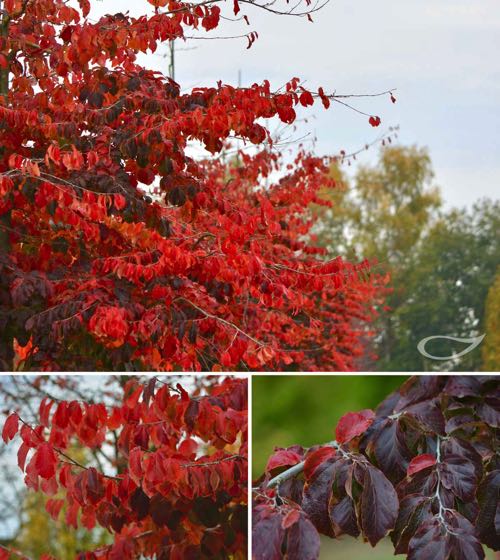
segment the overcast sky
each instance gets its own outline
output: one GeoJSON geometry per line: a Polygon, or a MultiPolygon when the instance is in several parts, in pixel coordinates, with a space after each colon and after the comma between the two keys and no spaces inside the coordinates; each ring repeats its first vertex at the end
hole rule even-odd
{"type": "MultiPolygon", "coordinates": [[[[257,30],[260,38],[249,51],[244,40],[192,40],[183,45],[176,41],[180,50],[176,57],[176,79],[184,90],[194,86],[212,86],[219,80],[236,85],[240,69],[244,86],[268,78],[276,88],[294,76],[302,78],[312,90],[321,85],[328,91],[335,90],[339,93],[370,93],[397,87],[397,103],[393,106],[387,97],[359,102],[358,107],[383,118],[380,130],[389,126],[400,125],[399,142],[428,147],[433,161],[437,183],[442,189],[447,205],[468,205],[484,195],[497,199],[500,189],[500,2],[496,0],[333,0],[309,22],[305,19],[275,16],[242,4],[242,12],[250,18],[250,28],[242,22],[224,21],[215,33],[200,35],[236,35],[249,30],[257,30]]],[[[301,124],[297,136],[307,131],[317,136],[316,150],[323,154],[338,153],[340,149],[354,150],[377,137],[379,130],[368,126],[366,118],[336,105],[328,111],[315,107],[306,112],[310,122],[301,124]]],[[[132,15],[143,13],[146,0],[103,0],[95,4],[92,16],[129,10],[132,15]]],[[[147,57],[146,65],[167,70],[168,62],[156,53],[147,57]]],[[[378,156],[376,149],[364,155],[360,161],[371,162],[378,156]]],[[[232,2],[228,1],[222,12],[230,16],[232,2]]]]}

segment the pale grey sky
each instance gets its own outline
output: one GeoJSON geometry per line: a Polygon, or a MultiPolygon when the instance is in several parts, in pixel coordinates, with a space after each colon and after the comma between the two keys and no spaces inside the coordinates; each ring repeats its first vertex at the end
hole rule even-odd
{"type": "MultiPolygon", "coordinates": [[[[274,16],[245,4],[241,9],[250,19],[250,28],[242,22],[224,21],[217,31],[202,35],[237,35],[252,29],[259,32],[259,40],[247,51],[245,40],[191,40],[178,48],[197,48],[178,52],[176,58],[176,78],[183,88],[215,85],[217,79],[237,85],[238,69],[242,72],[242,85],[269,79],[276,88],[294,76],[302,78],[312,90],[321,84],[327,92],[335,89],[340,93],[367,93],[396,88],[397,103],[393,106],[387,98],[365,100],[357,104],[360,108],[382,117],[382,128],[397,125],[401,127],[399,138],[402,143],[429,147],[436,174],[436,182],[442,189],[447,205],[469,205],[483,195],[498,199],[500,183],[500,2],[496,0],[332,0],[323,10],[314,15],[314,24],[305,19],[274,16]]],[[[297,136],[309,131],[317,136],[316,151],[326,154],[338,153],[340,149],[355,150],[376,137],[380,129],[372,129],[365,118],[339,106],[324,112],[319,106],[301,113],[310,117],[308,124],[300,124],[297,136]]],[[[92,16],[129,10],[133,16],[145,11],[146,0],[104,0],[96,3],[92,16]]],[[[157,54],[146,57],[146,65],[167,70],[168,63],[157,54]]],[[[368,163],[376,158],[377,150],[373,149],[359,160],[368,163]]],[[[228,0],[226,5],[220,4],[225,15],[231,16],[232,2],[228,0]]]]}

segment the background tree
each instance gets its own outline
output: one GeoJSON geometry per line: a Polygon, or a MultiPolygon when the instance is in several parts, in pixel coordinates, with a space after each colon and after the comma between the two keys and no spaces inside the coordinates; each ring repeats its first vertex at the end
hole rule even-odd
{"type": "Polygon", "coordinates": [[[494,371],[498,370],[500,362],[500,269],[495,276],[495,280],[489,290],[486,302],[484,325],[484,329],[486,334],[483,347],[482,362],[484,371],[494,371]]]}
{"type": "MultiPolygon", "coordinates": [[[[243,166],[189,158],[185,151],[188,142],[197,141],[211,154],[220,154],[229,138],[238,138],[262,148],[272,144],[268,132],[258,121],[275,117],[287,125],[295,121],[297,107],[309,107],[319,100],[325,107],[346,97],[305,89],[296,77],[276,92],[267,81],[241,89],[220,83],[183,93],[177,83],[137,64],[137,54],[151,52],[195,28],[209,31],[218,27],[222,17],[238,14],[248,4],[275,14],[306,17],[321,6],[307,2],[291,8],[281,0],[272,5],[249,0],[227,4],[148,0],[143,17],[136,18],[120,13],[105,16],[95,23],[89,18],[91,3],[85,0],[72,7],[62,0],[5,0],[2,11],[0,125],[0,329],[0,361],[4,369],[12,370],[16,347],[25,370],[118,370],[349,369],[361,349],[357,323],[367,321],[377,284],[359,276],[366,267],[318,257],[319,249],[304,239],[311,225],[308,208],[321,184],[325,184],[330,161],[300,152],[291,167],[283,170],[281,161],[269,148],[245,158],[243,166]],[[263,188],[272,171],[281,178],[263,188]]],[[[244,35],[250,47],[258,36],[251,31],[244,35]]],[[[378,117],[365,115],[373,127],[381,124],[378,117]]]]}
{"type": "MultiPolygon", "coordinates": [[[[480,201],[470,210],[443,210],[439,192],[432,184],[433,174],[429,155],[423,148],[394,146],[381,150],[379,163],[373,167],[361,167],[355,175],[352,187],[336,167],[331,174],[343,188],[321,190],[321,196],[333,202],[333,209],[316,209],[321,221],[315,228],[319,243],[354,260],[361,254],[375,263],[372,269],[390,277],[387,295],[383,305],[378,307],[379,315],[377,322],[373,327],[377,334],[372,343],[379,360],[368,364],[366,369],[376,368],[381,371],[417,371],[439,369],[468,371],[481,369],[481,352],[479,348],[456,360],[434,361],[424,357],[417,350],[418,343],[427,336],[442,335],[469,338],[485,333],[484,314],[485,299],[500,260],[500,247],[498,241],[498,203],[488,200],[480,201]]],[[[465,345],[447,340],[430,341],[426,348],[432,355],[445,356],[462,351],[465,345]]],[[[491,364],[492,369],[498,368],[500,364],[491,364]]]]}
{"type": "MultiPolygon", "coordinates": [[[[17,380],[3,381],[2,392],[6,405],[12,410],[3,426],[2,435],[4,443],[16,438],[19,468],[25,473],[24,483],[33,496],[47,495],[46,512],[56,521],[61,518],[73,531],[64,530],[55,543],[45,543],[43,559],[52,558],[49,553],[64,559],[77,547],[79,560],[149,557],[162,558],[242,558],[246,555],[247,441],[246,380],[233,378],[186,379],[183,387],[173,378],[129,378],[125,377],[71,378],[51,376],[47,378],[27,378],[27,389],[15,390],[17,380]],[[95,400],[90,396],[89,389],[94,389],[95,400]],[[33,424],[28,420],[33,412],[35,417],[33,424]]],[[[22,531],[12,546],[26,544],[27,535],[22,531]]],[[[45,525],[45,519],[39,514],[29,521],[45,525]]],[[[29,542],[27,550],[38,553],[37,542],[29,542]]],[[[56,530],[53,524],[47,524],[46,528],[56,530]]],[[[25,526],[28,533],[36,527],[25,526]]]]}
{"type": "Polygon", "coordinates": [[[390,289],[385,295],[385,302],[375,327],[379,334],[374,349],[379,358],[376,368],[382,370],[390,369],[391,355],[399,345],[395,315],[406,296],[404,288],[406,275],[414,265],[415,254],[441,202],[438,190],[432,186],[433,173],[429,156],[426,150],[413,147],[387,147],[380,152],[380,160],[375,167],[362,166],[358,169],[352,186],[348,184],[346,177],[341,173],[336,182],[344,183],[344,187],[329,195],[335,207],[323,218],[324,224],[318,228],[320,243],[332,250],[345,251],[348,258],[357,258],[361,255],[375,264],[375,270],[381,274],[390,275],[390,289]]]}
{"type": "MultiPolygon", "coordinates": [[[[486,299],[500,260],[500,243],[498,238],[500,203],[484,200],[474,205],[470,210],[452,210],[444,214],[434,225],[417,253],[416,265],[406,279],[405,285],[409,298],[396,312],[395,320],[399,323],[400,342],[394,352],[394,361],[389,363],[391,369],[400,365],[411,371],[434,370],[442,368],[455,371],[480,371],[482,367],[481,348],[477,348],[456,360],[445,362],[431,361],[414,350],[419,340],[427,336],[444,334],[457,337],[468,338],[485,334],[491,337],[492,333],[487,327],[485,312],[486,299]]],[[[463,349],[464,345],[444,340],[434,340],[427,345],[427,350],[435,356],[448,356],[463,349]]],[[[490,361],[491,370],[498,370],[500,362],[490,361]]]]}

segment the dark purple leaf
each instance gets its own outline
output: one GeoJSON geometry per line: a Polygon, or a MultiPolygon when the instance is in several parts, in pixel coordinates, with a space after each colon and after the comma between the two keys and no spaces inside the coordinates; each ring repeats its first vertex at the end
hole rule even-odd
{"type": "Polygon", "coordinates": [[[412,478],[405,478],[396,488],[398,495],[401,499],[406,495],[415,494],[421,494],[425,496],[432,496],[435,492],[437,481],[437,474],[433,469],[430,474],[428,468],[417,473],[412,478]]]}
{"type": "Polygon", "coordinates": [[[338,502],[331,500],[329,510],[330,519],[332,523],[334,531],[336,537],[342,534],[347,534],[356,537],[360,535],[360,530],[358,526],[356,513],[353,500],[347,495],[338,502]]]}
{"type": "Polygon", "coordinates": [[[282,527],[282,516],[274,512],[265,516],[259,516],[257,520],[254,520],[252,532],[252,556],[254,560],[282,560],[282,545],[285,531],[282,527]]]}
{"type": "Polygon", "coordinates": [[[408,545],[410,540],[420,526],[432,516],[431,507],[431,499],[417,494],[412,494],[404,498],[400,503],[399,512],[395,528],[391,535],[392,541],[395,547],[395,554],[408,553],[408,545]]]}
{"type": "Polygon", "coordinates": [[[295,502],[296,504],[301,505],[302,501],[304,484],[304,480],[297,478],[291,478],[280,484],[279,490],[281,498],[286,498],[291,500],[295,502]]]}
{"type": "Polygon", "coordinates": [[[336,471],[338,468],[336,457],[333,457],[322,463],[317,467],[311,480],[305,485],[302,506],[303,510],[319,532],[331,537],[335,536],[329,519],[328,507],[330,496],[332,492],[332,486],[336,471]]]}
{"type": "Polygon", "coordinates": [[[404,412],[404,417],[416,421],[419,428],[430,433],[435,433],[441,435],[445,435],[445,420],[442,412],[438,405],[436,400],[427,400],[407,407],[404,412]]]}
{"type": "Polygon", "coordinates": [[[383,422],[378,424],[376,430],[367,434],[370,439],[366,447],[366,452],[375,457],[376,463],[388,478],[394,482],[401,480],[405,475],[410,457],[410,452],[405,442],[404,435],[398,421],[387,418],[383,422]]]}
{"type": "Polygon", "coordinates": [[[395,391],[385,398],[382,402],[376,409],[376,416],[383,417],[388,416],[393,414],[394,410],[398,403],[401,397],[400,391],[395,391]]]}
{"type": "Polygon", "coordinates": [[[500,510],[500,471],[497,470],[490,473],[484,478],[479,486],[477,494],[480,510],[475,524],[480,538],[488,546],[496,550],[500,550],[500,528],[497,524],[500,510]]]}
{"type": "Polygon", "coordinates": [[[437,397],[441,392],[446,380],[446,378],[439,376],[413,376],[399,389],[402,396],[399,402],[395,408],[395,412],[399,412],[414,404],[437,397]]]}
{"type": "Polygon", "coordinates": [[[317,531],[311,522],[302,514],[299,521],[290,527],[288,531],[287,548],[287,560],[315,560],[319,557],[320,545],[320,538],[317,531]]]}
{"type": "Polygon", "coordinates": [[[475,469],[477,478],[480,479],[483,471],[482,460],[481,456],[471,444],[465,440],[457,437],[450,437],[441,443],[441,454],[446,455],[455,455],[463,457],[472,463],[475,469]]]}
{"type": "Polygon", "coordinates": [[[442,457],[442,462],[438,465],[441,481],[443,486],[452,492],[463,501],[473,500],[474,499],[478,481],[474,464],[470,461],[458,455],[446,455],[442,457]]]}
{"type": "Polygon", "coordinates": [[[477,414],[482,421],[486,422],[490,426],[497,428],[500,428],[500,400],[498,399],[489,397],[485,399],[485,401],[478,405],[477,410],[477,414]]]}
{"type": "Polygon", "coordinates": [[[448,379],[443,391],[447,395],[461,398],[469,396],[477,397],[480,393],[480,384],[475,376],[450,376],[448,379]]]}
{"type": "Polygon", "coordinates": [[[462,516],[456,512],[445,512],[443,520],[436,518],[423,524],[410,541],[409,548],[408,560],[484,560],[484,552],[474,533],[474,527],[462,516]]]}
{"type": "Polygon", "coordinates": [[[393,529],[395,525],[398,513],[399,504],[397,494],[392,485],[382,472],[375,467],[366,465],[360,508],[361,512],[361,523],[364,534],[373,546],[393,529]]]}
{"type": "Polygon", "coordinates": [[[473,525],[464,517],[457,512],[446,512],[444,515],[446,524],[448,528],[446,535],[449,558],[455,560],[482,560],[485,556],[484,551],[479,541],[476,536],[476,531],[473,525]]]}
{"type": "Polygon", "coordinates": [[[142,520],[148,515],[149,511],[149,506],[150,500],[148,496],[143,492],[142,488],[137,488],[130,497],[129,502],[131,509],[136,513],[138,520],[142,520]]]}
{"type": "Polygon", "coordinates": [[[160,527],[162,526],[166,526],[170,519],[171,510],[172,508],[170,502],[160,494],[155,494],[151,499],[149,508],[153,520],[156,525],[160,527]]]}
{"type": "Polygon", "coordinates": [[[449,434],[461,429],[465,429],[472,423],[477,423],[477,421],[472,414],[465,413],[463,414],[459,414],[451,417],[446,420],[446,433],[449,434]]]}
{"type": "Polygon", "coordinates": [[[443,529],[441,524],[435,517],[427,522],[423,523],[410,540],[408,547],[408,553],[407,560],[448,560],[447,547],[447,542],[443,535],[443,529]]]}

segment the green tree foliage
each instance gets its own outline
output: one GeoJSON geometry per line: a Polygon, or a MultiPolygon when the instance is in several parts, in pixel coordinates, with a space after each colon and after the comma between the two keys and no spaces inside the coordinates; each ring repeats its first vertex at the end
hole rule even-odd
{"type": "MultiPolygon", "coordinates": [[[[416,257],[415,265],[405,280],[407,299],[395,312],[393,320],[398,326],[398,343],[387,363],[390,369],[401,368],[411,371],[446,369],[456,371],[478,371],[482,369],[481,348],[477,348],[454,361],[440,362],[432,361],[414,351],[418,341],[427,336],[436,335],[449,335],[466,339],[486,332],[485,309],[486,299],[500,260],[500,242],[497,234],[500,229],[500,203],[484,200],[473,206],[471,210],[452,210],[437,221],[426,238],[416,257]]],[[[464,345],[441,339],[428,344],[427,349],[432,355],[445,356],[464,350],[464,345]]],[[[491,369],[499,369],[500,362],[492,357],[489,365],[491,369]]],[[[486,337],[494,335],[491,330],[486,337]]],[[[490,329],[494,320],[490,318],[490,329]]]]}
{"type": "MultiPolygon", "coordinates": [[[[377,362],[366,367],[386,371],[454,370],[461,371],[481,369],[481,352],[479,348],[456,360],[436,361],[426,358],[417,351],[417,344],[425,337],[443,335],[468,338],[484,333],[484,309],[486,296],[500,262],[499,225],[499,204],[488,199],[477,203],[470,211],[453,209],[447,212],[443,210],[439,191],[433,184],[433,170],[428,152],[422,148],[397,146],[382,149],[378,163],[374,167],[364,166],[359,169],[351,187],[338,169],[331,170],[341,188],[323,192],[323,197],[332,202],[332,209],[313,209],[321,215],[321,225],[316,231],[321,243],[332,251],[352,259],[367,258],[378,263],[375,269],[390,276],[389,289],[375,328],[379,333],[374,345],[374,352],[380,357],[377,362]]],[[[425,349],[435,356],[448,356],[462,351],[465,345],[445,340],[429,342],[425,349]]]]}

